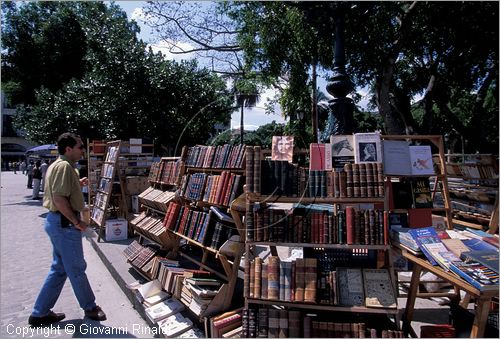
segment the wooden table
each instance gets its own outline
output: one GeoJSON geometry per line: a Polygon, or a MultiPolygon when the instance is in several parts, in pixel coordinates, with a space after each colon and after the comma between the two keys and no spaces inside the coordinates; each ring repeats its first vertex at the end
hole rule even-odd
{"type": "Polygon", "coordinates": [[[459,297],[459,289],[464,291],[468,294],[460,304],[462,307],[466,308],[469,302],[471,297],[475,299],[476,306],[474,319],[470,337],[473,338],[483,337],[487,321],[491,299],[499,294],[499,290],[480,291],[454,274],[445,270],[438,266],[434,266],[428,262],[425,258],[420,258],[410,253],[403,248],[399,248],[403,256],[413,263],[413,268],[406,306],[403,316],[403,329],[409,333],[413,337],[417,337],[411,326],[416,298],[418,293],[421,272],[424,270],[432,273],[453,285],[459,297]]]}

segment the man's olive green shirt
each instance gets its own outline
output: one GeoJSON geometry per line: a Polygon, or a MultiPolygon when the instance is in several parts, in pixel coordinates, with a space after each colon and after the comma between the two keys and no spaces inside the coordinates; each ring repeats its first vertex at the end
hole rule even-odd
{"type": "Polygon", "coordinates": [[[43,206],[54,212],[58,210],[54,203],[53,197],[56,195],[63,196],[68,198],[71,206],[74,211],[81,211],[84,207],[84,200],[79,180],[79,174],[77,169],[73,165],[65,156],[61,155],[57,160],[48,167],[46,174],[44,192],[43,206]]]}

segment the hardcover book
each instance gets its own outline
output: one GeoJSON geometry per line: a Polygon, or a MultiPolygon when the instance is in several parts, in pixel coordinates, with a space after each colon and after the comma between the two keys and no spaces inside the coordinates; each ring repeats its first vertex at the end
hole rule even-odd
{"type": "Polygon", "coordinates": [[[364,296],[363,283],[362,270],[359,268],[352,268],[338,267],[336,271],[337,284],[337,291],[339,298],[339,303],[344,306],[363,306],[365,297],[364,296]]]}
{"type": "Polygon", "coordinates": [[[382,142],[384,158],[384,174],[389,175],[433,175],[434,173],[431,148],[430,146],[410,146],[405,140],[383,140],[382,142]]]}
{"type": "Polygon", "coordinates": [[[412,189],[412,199],[414,208],[432,208],[433,204],[430,186],[429,182],[429,178],[422,177],[424,178],[414,178],[411,183],[412,189]]]}
{"type": "Polygon", "coordinates": [[[353,135],[330,135],[330,143],[332,147],[332,166],[335,168],[343,168],[345,164],[350,164],[354,162],[354,146],[353,135]]]}
{"type": "Polygon", "coordinates": [[[353,138],[354,142],[355,155],[355,163],[360,164],[360,163],[375,162],[375,163],[382,162],[382,155],[380,133],[376,132],[371,133],[356,133],[353,138]]]}
{"type": "Polygon", "coordinates": [[[331,155],[332,149],[331,144],[311,143],[310,146],[310,162],[309,169],[310,171],[323,170],[332,170],[332,153],[331,155]]]}
{"type": "Polygon", "coordinates": [[[365,303],[366,307],[387,308],[397,308],[397,303],[393,287],[388,270],[386,269],[371,269],[365,268],[363,271],[363,281],[365,297],[365,303]]]}

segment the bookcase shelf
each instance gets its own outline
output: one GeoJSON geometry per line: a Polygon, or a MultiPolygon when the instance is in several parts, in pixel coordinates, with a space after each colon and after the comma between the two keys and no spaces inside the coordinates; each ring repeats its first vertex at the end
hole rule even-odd
{"type": "Polygon", "coordinates": [[[314,248],[337,249],[355,249],[378,250],[389,250],[391,245],[375,245],[353,244],[331,244],[309,243],[298,243],[276,242],[262,242],[258,241],[250,242],[250,241],[246,243],[249,245],[274,246],[293,247],[314,248]]]}
{"type": "MultiPolygon", "coordinates": [[[[246,213],[245,222],[242,226],[245,230],[246,235],[245,242],[246,246],[245,263],[245,286],[244,290],[245,308],[249,313],[254,312],[259,305],[330,312],[359,313],[388,315],[394,318],[394,325],[399,329],[399,311],[397,307],[397,278],[392,266],[393,262],[390,242],[387,232],[388,222],[387,215],[389,211],[388,196],[385,183],[382,191],[380,182],[384,182],[389,178],[384,175],[376,179],[378,189],[368,193],[369,197],[350,196],[332,197],[331,187],[326,188],[328,197],[325,197],[324,190],[320,193],[323,197],[309,196],[305,197],[261,194],[260,186],[264,179],[261,170],[261,160],[265,159],[266,151],[262,151],[258,146],[251,149],[247,145],[246,177],[252,179],[246,193],[246,213]],[[382,273],[386,275],[385,285],[392,289],[391,296],[392,307],[383,307],[380,301],[375,302],[376,307],[372,307],[367,298],[361,303],[351,303],[364,306],[347,306],[339,300],[341,294],[339,290],[347,289],[346,285],[339,286],[340,281],[335,282],[336,276],[341,268],[357,270],[363,275],[359,279],[364,280],[365,272],[378,272],[373,274],[378,274],[382,273]],[[322,217],[321,214],[328,216],[328,228],[332,227],[331,218],[336,218],[340,209],[348,219],[347,205],[358,205],[360,210],[370,210],[364,212],[364,218],[369,217],[370,223],[369,228],[362,228],[361,233],[369,232],[371,238],[361,238],[361,242],[369,242],[374,245],[360,244],[358,240],[354,240],[355,244],[346,244],[346,238],[338,238],[334,230],[330,235],[334,234],[334,238],[326,241],[341,243],[318,243],[326,233],[326,216],[322,217]],[[303,257],[295,257],[292,261],[291,275],[286,274],[284,279],[280,275],[282,270],[288,272],[290,263],[282,266],[283,258],[279,254],[286,255],[276,247],[300,248],[304,250],[303,257]],[[291,212],[295,205],[279,206],[280,203],[289,204],[316,205],[314,211],[320,215],[320,222],[316,224],[311,217],[301,218],[303,211],[291,212]],[[276,263],[261,258],[257,261],[256,246],[268,246],[270,250],[270,258],[277,257],[278,267],[276,272],[276,263]],[[276,285],[276,275],[278,275],[278,300],[260,299],[260,293],[271,293],[261,286],[267,284],[269,290],[276,285]],[[298,258],[302,261],[310,260],[311,266],[301,262],[299,266],[306,265],[306,269],[300,268],[310,274],[314,271],[315,279],[306,276],[301,283],[296,276],[299,265],[298,258]],[[312,229],[314,224],[321,234],[306,234],[302,227],[302,222],[312,229]],[[289,281],[293,300],[294,294],[297,301],[284,301],[282,287],[287,300],[289,291],[287,280],[289,281]],[[294,242],[284,241],[259,241],[263,239],[271,239],[271,232],[274,239],[294,239],[294,242]],[[311,291],[311,282],[315,284],[326,279],[317,290],[311,291]],[[304,291],[299,291],[299,284],[305,284],[305,293],[309,290],[309,297],[301,295],[304,291]],[[284,229],[277,231],[266,230],[273,225],[284,229]],[[267,208],[280,211],[259,214],[267,208]],[[372,230],[372,214],[376,220],[374,228],[372,230]],[[302,238],[315,242],[296,242],[302,238]],[[335,299],[327,299],[333,298],[333,294],[325,297],[325,293],[335,293],[335,299]],[[253,160],[249,160],[248,153],[253,154],[253,160]],[[323,207],[319,205],[331,205],[331,209],[323,207]],[[333,279],[333,284],[337,284],[333,288],[329,279],[333,279]],[[269,284],[270,278],[273,274],[273,282],[269,284]],[[286,216],[287,220],[279,221],[286,216]],[[303,302],[304,299],[313,302],[303,302]],[[385,270],[378,270],[381,266],[385,270]],[[285,287],[281,286],[285,280],[285,287]],[[376,234],[374,242],[373,234],[376,234]]],[[[302,169],[294,167],[292,174],[299,173],[300,178],[309,178],[311,174],[306,169],[305,176],[302,169]]],[[[445,174],[439,173],[435,175],[441,180],[446,179],[445,174]]],[[[431,136],[433,142],[439,143],[439,138],[431,136]]],[[[447,211],[447,208],[435,208],[436,211],[447,211]]],[[[364,289],[368,282],[364,281],[360,288],[364,289]]],[[[347,227],[347,221],[343,218],[343,227],[347,227]]],[[[360,227],[367,227],[368,221],[364,222],[360,227]]],[[[331,185],[331,181],[328,176],[326,184],[331,185]]],[[[273,164],[266,164],[268,168],[273,168],[273,164]]],[[[290,192],[301,192],[295,188],[290,192]]],[[[277,186],[282,185],[276,178],[277,186]]],[[[311,195],[311,189],[305,192],[311,195]]],[[[254,326],[249,324],[248,330],[254,326]]],[[[281,192],[286,190],[281,186],[281,192]]],[[[363,212],[359,215],[363,219],[363,212]]],[[[275,286],[273,293],[277,293],[275,286]]],[[[351,217],[358,219],[357,215],[351,217]]],[[[317,195],[318,189],[314,188],[317,195]]],[[[337,221],[332,221],[335,226],[337,221]]],[[[405,176],[393,176],[396,178],[405,176]]],[[[367,180],[368,186],[371,181],[367,180]]],[[[377,168],[379,175],[381,171],[377,168]]],[[[334,188],[334,195],[337,195],[334,188]]]]}
{"type": "Polygon", "coordinates": [[[384,203],[384,197],[378,198],[329,198],[307,197],[288,197],[284,196],[264,195],[259,195],[252,193],[248,193],[248,202],[261,202],[294,203],[312,204],[312,203],[335,204],[348,204],[371,203],[384,203]]]}
{"type": "Polygon", "coordinates": [[[349,307],[347,306],[341,306],[317,304],[310,303],[288,302],[277,300],[267,300],[251,298],[247,298],[247,302],[250,304],[268,305],[285,306],[283,307],[305,309],[327,311],[339,311],[344,312],[363,313],[384,314],[393,315],[397,315],[399,312],[397,308],[392,309],[388,308],[374,308],[354,306],[349,307]]]}
{"type": "MultiPolygon", "coordinates": [[[[213,206],[218,207],[222,214],[229,214],[234,218],[241,215],[231,213],[229,206],[205,202],[188,198],[173,192],[183,186],[183,176],[206,172],[206,176],[212,175],[218,175],[225,171],[230,173],[224,175],[232,179],[232,174],[242,175],[240,179],[242,187],[244,183],[244,171],[240,169],[187,167],[186,163],[189,147],[183,147],[180,157],[162,157],[160,162],[152,165],[148,180],[150,187],[139,196],[139,202],[147,209],[147,213],[155,212],[159,216],[164,216],[163,224],[166,232],[169,236],[169,246],[173,246],[174,250],[165,245],[165,248],[181,258],[202,270],[212,273],[214,278],[220,279],[223,283],[216,296],[210,302],[205,310],[201,312],[196,304],[192,310],[191,305],[180,299],[193,315],[201,319],[227,310],[233,302],[233,296],[238,276],[240,262],[244,249],[244,242],[235,242],[237,248],[232,252],[222,252],[218,250],[224,241],[217,244],[217,249],[208,246],[200,242],[204,233],[206,242],[215,235],[217,223],[228,223],[209,208],[213,206]],[[188,232],[197,233],[193,238],[187,236],[188,232]],[[174,193],[170,197],[166,191],[174,193]],[[231,253],[229,258],[223,253],[231,253]],[[159,211],[159,204],[164,210],[159,211]],[[178,227],[182,225],[179,232],[178,227]]],[[[157,244],[158,242],[137,230],[141,237],[157,244]]],[[[242,220],[233,220],[236,225],[242,225],[242,220]]],[[[186,187],[190,178],[186,176],[186,187]]],[[[233,224],[231,228],[237,228],[233,224]]],[[[232,234],[237,233],[233,229],[232,234]]],[[[147,222],[142,225],[148,226],[147,222]]]]}

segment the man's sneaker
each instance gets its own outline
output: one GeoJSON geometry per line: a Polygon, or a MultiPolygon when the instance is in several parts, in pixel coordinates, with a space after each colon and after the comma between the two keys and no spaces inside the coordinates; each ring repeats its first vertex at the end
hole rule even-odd
{"type": "Polygon", "coordinates": [[[30,316],[28,320],[28,323],[32,326],[37,327],[42,326],[46,326],[60,321],[64,319],[66,314],[62,313],[56,313],[52,311],[50,311],[50,312],[47,316],[41,317],[30,316]]]}
{"type": "Polygon", "coordinates": [[[90,319],[98,321],[103,321],[107,319],[105,314],[100,307],[101,306],[97,306],[93,309],[88,311],[85,311],[85,316],[89,318],[90,319]]]}

